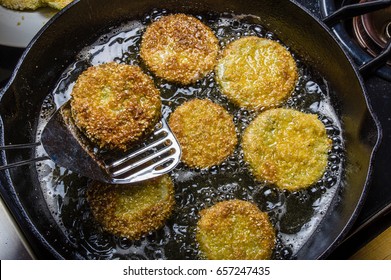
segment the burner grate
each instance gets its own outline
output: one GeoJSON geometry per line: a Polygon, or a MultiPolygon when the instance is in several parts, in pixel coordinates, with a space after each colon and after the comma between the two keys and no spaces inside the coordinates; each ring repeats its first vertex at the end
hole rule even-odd
{"type": "MultiPolygon", "coordinates": [[[[359,44],[370,54],[375,57],[379,55],[386,46],[388,42],[391,38],[391,4],[389,7],[370,13],[355,17],[353,20],[353,24],[354,32],[359,44]]],[[[391,58],[389,58],[387,63],[391,66],[391,58]]],[[[368,2],[368,0],[361,0],[360,3],[364,3],[368,2]]]]}
{"type": "Polygon", "coordinates": [[[347,51],[354,59],[357,64],[360,68],[360,72],[365,75],[370,73],[374,73],[390,82],[391,80],[391,0],[376,0],[372,1],[368,0],[355,1],[349,0],[342,1],[332,0],[321,0],[321,11],[324,17],[323,21],[328,25],[333,27],[333,31],[347,51]]]}

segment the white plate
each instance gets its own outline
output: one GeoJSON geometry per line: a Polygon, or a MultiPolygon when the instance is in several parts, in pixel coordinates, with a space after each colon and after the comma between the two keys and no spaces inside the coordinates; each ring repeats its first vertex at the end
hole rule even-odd
{"type": "Polygon", "coordinates": [[[35,11],[16,11],[4,8],[5,7],[0,6],[0,45],[15,47],[25,48],[31,40],[36,34],[44,25],[57,11],[53,9],[47,8],[41,8],[35,11]]]}

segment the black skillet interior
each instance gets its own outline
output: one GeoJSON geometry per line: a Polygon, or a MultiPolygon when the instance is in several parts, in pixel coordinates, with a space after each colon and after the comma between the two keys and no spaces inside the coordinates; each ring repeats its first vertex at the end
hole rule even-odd
{"type": "MultiPolygon", "coordinates": [[[[297,259],[313,259],[325,257],[341,240],[356,216],[367,186],[367,178],[370,173],[371,156],[378,137],[376,126],[366,102],[365,92],[360,81],[350,62],[326,29],[316,20],[310,16],[292,1],[280,0],[269,1],[265,0],[252,1],[248,0],[181,1],[165,0],[155,1],[151,0],[139,1],[117,0],[110,1],[100,0],[77,1],[70,7],[59,13],[44,29],[29,46],[24,54],[10,83],[4,90],[0,105],[2,124],[2,138],[5,144],[14,143],[31,143],[35,138],[37,119],[44,98],[50,93],[64,69],[72,62],[78,52],[110,27],[131,19],[137,19],[154,8],[178,12],[200,14],[210,11],[257,15],[263,25],[274,33],[297,54],[326,78],[337,92],[340,116],[343,122],[346,142],[346,152],[348,160],[345,186],[335,198],[317,230],[297,254],[297,259]]],[[[73,259],[82,258],[75,248],[70,248],[67,240],[54,221],[43,196],[34,165],[11,169],[0,173],[2,194],[21,225],[39,258],[60,258],[73,259]]],[[[33,156],[32,151],[3,153],[2,161],[12,162],[33,156]]]]}

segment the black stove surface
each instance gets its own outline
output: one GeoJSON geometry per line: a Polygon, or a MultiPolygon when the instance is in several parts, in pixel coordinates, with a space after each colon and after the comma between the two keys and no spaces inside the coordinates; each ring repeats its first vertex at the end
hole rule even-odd
{"type": "MultiPolygon", "coordinates": [[[[381,125],[382,131],[382,140],[375,158],[373,169],[373,174],[368,195],[361,211],[347,238],[329,257],[331,259],[346,259],[367,242],[391,225],[391,138],[391,82],[377,76],[371,76],[365,80],[365,85],[367,89],[370,104],[381,125]]],[[[24,49],[0,46],[0,88],[5,85],[24,49]]],[[[295,0],[300,4],[318,19],[323,19],[320,7],[321,0],[295,0]]]]}

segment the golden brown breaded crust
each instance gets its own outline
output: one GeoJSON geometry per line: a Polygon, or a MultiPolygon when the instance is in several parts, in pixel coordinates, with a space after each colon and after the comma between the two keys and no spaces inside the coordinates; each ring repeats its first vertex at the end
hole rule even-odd
{"type": "Polygon", "coordinates": [[[62,9],[73,1],[74,0],[43,0],[47,5],[48,6],[58,10],[60,10],[62,9]]]}
{"type": "Polygon", "coordinates": [[[242,143],[244,158],[249,164],[255,177],[261,181],[265,180],[277,185],[278,187],[292,191],[308,187],[320,179],[324,172],[327,165],[328,157],[328,152],[331,147],[331,141],[327,136],[325,127],[315,114],[307,114],[295,110],[278,108],[266,111],[262,113],[255,119],[250,124],[246,129],[243,136],[242,143]]]}
{"type": "Polygon", "coordinates": [[[275,41],[263,38],[252,36],[241,38],[231,43],[224,49],[222,57],[219,60],[216,67],[216,79],[222,91],[232,102],[241,107],[253,110],[260,110],[281,105],[293,91],[298,78],[297,66],[291,54],[282,45],[275,41]]]}
{"type": "Polygon", "coordinates": [[[183,104],[172,113],[169,119],[169,125],[179,142],[182,150],[182,156],[181,160],[189,166],[194,167],[206,168],[220,163],[233,152],[237,143],[237,138],[232,116],[222,107],[209,100],[193,99],[183,104]]]}
{"type": "Polygon", "coordinates": [[[142,38],[140,54],[148,68],[158,76],[169,81],[186,85],[194,82],[200,79],[213,70],[216,63],[219,47],[218,40],[210,28],[194,17],[183,14],[173,14],[162,18],[148,26],[142,38]]]}
{"type": "Polygon", "coordinates": [[[45,7],[47,6],[60,10],[73,1],[74,0],[0,0],[0,4],[5,7],[10,9],[19,10],[35,10],[41,7],[45,7]]]}
{"type": "Polygon", "coordinates": [[[34,10],[38,8],[43,6],[43,1],[41,0],[0,0],[0,4],[5,7],[10,9],[19,10],[34,10]]]}
{"type": "Polygon", "coordinates": [[[144,235],[162,227],[171,214],[175,204],[174,195],[174,186],[172,180],[167,174],[163,176],[149,181],[145,181],[136,185],[113,185],[97,182],[93,182],[89,187],[87,191],[87,198],[94,218],[102,225],[103,229],[115,235],[134,240],[140,239],[144,235]]]}
{"type": "Polygon", "coordinates": [[[153,80],[147,75],[137,66],[125,65],[112,62],[89,68],[80,75],[73,89],[71,103],[72,115],[78,128],[82,130],[91,141],[103,148],[127,150],[133,143],[153,130],[161,115],[161,104],[160,93],[154,85],[153,80]]]}
{"type": "Polygon", "coordinates": [[[220,202],[209,208],[200,211],[200,218],[197,224],[197,229],[196,238],[199,244],[200,251],[207,259],[218,260],[222,259],[241,260],[247,260],[270,259],[276,242],[275,231],[266,213],[262,212],[252,203],[240,200],[231,200],[220,202]]]}

